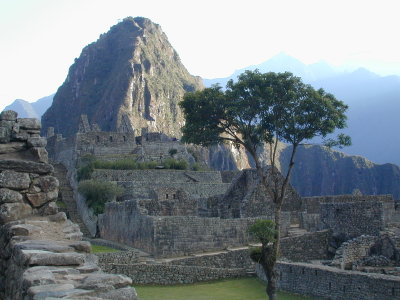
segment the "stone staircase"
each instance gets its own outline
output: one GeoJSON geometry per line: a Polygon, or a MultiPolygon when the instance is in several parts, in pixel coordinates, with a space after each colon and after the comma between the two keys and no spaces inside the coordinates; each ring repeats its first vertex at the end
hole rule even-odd
{"type": "Polygon", "coordinates": [[[291,224],[288,231],[288,237],[295,237],[300,236],[308,232],[307,231],[306,229],[300,228],[300,224],[296,223],[295,224],[291,224]]]}
{"type": "Polygon", "coordinates": [[[54,175],[59,181],[59,190],[58,201],[59,201],[65,204],[65,207],[59,207],[59,211],[64,211],[69,219],[73,222],[79,225],[81,231],[85,237],[91,237],[90,233],[87,228],[83,222],[77,210],[76,200],[73,197],[73,191],[68,181],[67,176],[67,171],[65,167],[61,164],[53,164],[54,170],[54,175]]]}

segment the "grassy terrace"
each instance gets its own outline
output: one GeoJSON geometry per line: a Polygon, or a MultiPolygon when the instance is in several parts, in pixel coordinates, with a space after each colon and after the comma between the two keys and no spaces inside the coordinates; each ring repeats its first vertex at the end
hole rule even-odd
{"type": "MultiPolygon", "coordinates": [[[[242,279],[235,279],[204,283],[200,283],[187,285],[165,286],[134,286],[141,300],[264,300],[268,299],[265,293],[265,284],[257,278],[244,278],[242,279]]],[[[312,298],[289,294],[281,291],[278,295],[280,300],[312,300],[312,298]]]]}

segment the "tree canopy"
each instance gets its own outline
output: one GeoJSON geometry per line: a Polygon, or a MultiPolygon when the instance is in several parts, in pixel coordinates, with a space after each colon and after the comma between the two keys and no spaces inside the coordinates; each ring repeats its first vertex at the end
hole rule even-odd
{"type": "MultiPolygon", "coordinates": [[[[259,180],[271,197],[275,205],[274,222],[270,224],[260,223],[253,230],[263,233],[274,233],[274,237],[269,236],[263,243],[260,254],[262,264],[268,280],[267,293],[271,300],[276,300],[276,275],[275,264],[279,255],[280,241],[281,208],[294,163],[294,159],[298,146],[305,141],[317,136],[325,137],[338,129],[346,127],[346,117],[345,113],[348,108],[344,103],[322,89],[317,90],[301,81],[301,79],[288,72],[282,73],[261,73],[257,71],[247,71],[239,76],[237,81],[230,80],[224,91],[220,86],[216,85],[201,91],[186,93],[183,100],[180,104],[187,122],[182,129],[184,142],[192,143],[206,146],[219,143],[230,142],[238,147],[243,146],[254,160],[259,180]],[[287,143],[292,146],[289,162],[286,173],[281,175],[276,168],[277,150],[278,141],[287,143]],[[257,150],[264,144],[269,146],[269,171],[265,172],[257,150]],[[269,230],[271,224],[274,224],[274,231],[269,230]]],[[[336,139],[327,139],[327,146],[345,146],[351,143],[351,138],[341,133],[336,139]]]]}

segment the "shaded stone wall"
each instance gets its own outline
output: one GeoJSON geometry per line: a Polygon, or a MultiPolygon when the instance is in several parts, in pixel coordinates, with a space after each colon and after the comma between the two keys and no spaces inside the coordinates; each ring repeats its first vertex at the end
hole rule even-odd
{"type": "MultiPolygon", "coordinates": [[[[226,218],[249,217],[253,217],[261,215],[269,215],[274,213],[274,206],[272,198],[259,181],[256,170],[252,169],[246,169],[236,176],[221,201],[220,207],[221,217],[226,218]]],[[[301,199],[289,184],[287,190],[282,208],[283,211],[299,211],[301,206],[301,199]]],[[[269,172],[267,169],[265,172],[269,172]]]]}
{"type": "Polygon", "coordinates": [[[328,252],[329,243],[331,238],[331,230],[325,230],[323,231],[309,233],[296,237],[289,237],[281,239],[281,256],[295,262],[309,262],[313,260],[325,260],[330,258],[328,252]]]}
{"type": "Polygon", "coordinates": [[[364,234],[371,235],[379,235],[379,232],[384,229],[385,225],[383,215],[383,205],[381,202],[371,201],[362,201],[364,202],[341,203],[321,203],[321,214],[320,218],[324,228],[332,229],[334,235],[342,237],[342,239],[347,240],[364,234]]]}
{"type": "MultiPolygon", "coordinates": [[[[305,263],[294,263],[278,262],[277,266],[278,274],[278,287],[283,290],[290,292],[328,300],[346,300],[350,299],[355,300],[391,300],[400,298],[400,277],[380,274],[372,274],[353,271],[346,271],[331,267],[307,264],[305,263]]],[[[257,272],[258,276],[265,279],[263,272],[259,266],[257,272]]]]}

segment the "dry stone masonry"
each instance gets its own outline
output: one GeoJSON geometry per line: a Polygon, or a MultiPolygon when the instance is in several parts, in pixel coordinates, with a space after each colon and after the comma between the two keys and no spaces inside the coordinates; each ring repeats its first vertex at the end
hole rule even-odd
{"type": "Polygon", "coordinates": [[[8,300],[53,299],[137,299],[136,292],[131,286],[132,280],[126,276],[103,273],[97,265],[97,258],[91,254],[91,244],[81,240],[82,236],[78,226],[67,219],[65,213],[59,212],[55,202],[58,195],[59,181],[52,176],[53,168],[48,162],[45,139],[39,136],[40,124],[37,119],[17,119],[17,114],[11,110],[0,113],[0,299],[8,300]]]}

